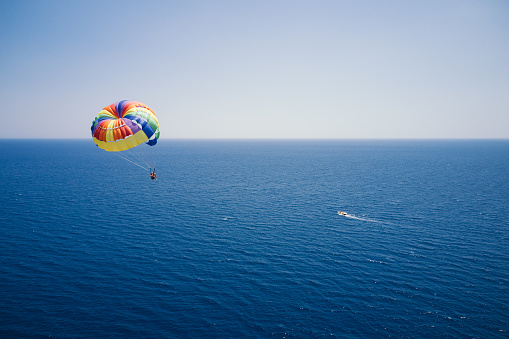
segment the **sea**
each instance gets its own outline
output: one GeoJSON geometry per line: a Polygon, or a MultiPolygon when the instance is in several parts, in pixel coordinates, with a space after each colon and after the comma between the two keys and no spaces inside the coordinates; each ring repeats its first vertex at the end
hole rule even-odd
{"type": "Polygon", "coordinates": [[[478,338],[509,338],[509,140],[183,140],[161,139],[155,147],[143,146],[155,161],[158,180],[150,180],[149,171],[97,147],[92,140],[5,140],[0,140],[0,338],[478,338]]]}

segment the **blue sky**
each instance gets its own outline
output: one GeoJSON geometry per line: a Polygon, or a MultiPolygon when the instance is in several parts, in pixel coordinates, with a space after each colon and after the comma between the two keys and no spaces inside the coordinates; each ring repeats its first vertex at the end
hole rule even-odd
{"type": "Polygon", "coordinates": [[[102,107],[123,99],[143,101],[155,111],[160,121],[162,138],[509,138],[509,0],[336,1],[228,1],[75,1],[69,0],[3,1],[0,5],[3,18],[0,24],[0,81],[1,117],[4,124],[0,138],[90,138],[90,124],[102,107]]]}

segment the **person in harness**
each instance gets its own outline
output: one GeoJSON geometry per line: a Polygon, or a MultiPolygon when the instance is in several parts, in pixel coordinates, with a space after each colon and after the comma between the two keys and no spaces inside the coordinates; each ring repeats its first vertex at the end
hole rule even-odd
{"type": "Polygon", "coordinates": [[[153,171],[151,171],[150,176],[151,179],[153,180],[157,180],[156,172],[155,171],[155,167],[153,171]]]}

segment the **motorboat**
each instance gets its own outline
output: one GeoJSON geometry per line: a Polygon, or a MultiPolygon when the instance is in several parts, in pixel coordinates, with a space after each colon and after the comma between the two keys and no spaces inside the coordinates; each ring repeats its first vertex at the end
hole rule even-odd
{"type": "Polygon", "coordinates": [[[345,216],[347,215],[347,213],[342,211],[338,211],[338,215],[345,216]]]}

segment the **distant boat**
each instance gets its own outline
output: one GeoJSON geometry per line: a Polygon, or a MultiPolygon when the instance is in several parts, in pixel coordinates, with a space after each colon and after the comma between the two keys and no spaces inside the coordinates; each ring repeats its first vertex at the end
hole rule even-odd
{"type": "Polygon", "coordinates": [[[346,212],[338,211],[338,215],[345,216],[348,214],[346,212]]]}

